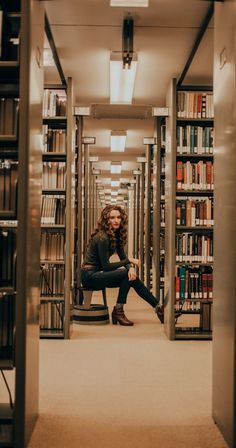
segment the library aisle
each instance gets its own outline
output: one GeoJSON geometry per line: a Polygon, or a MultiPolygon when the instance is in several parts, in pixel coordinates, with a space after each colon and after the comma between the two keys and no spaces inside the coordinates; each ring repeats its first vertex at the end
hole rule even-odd
{"type": "MultiPolygon", "coordinates": [[[[79,325],[74,326],[71,340],[40,340],[40,415],[28,448],[157,448],[201,448],[223,448],[227,447],[220,433],[211,418],[211,377],[211,341],[168,341],[163,328],[150,307],[131,292],[126,309],[128,318],[135,321],[134,327],[124,327],[112,325],[93,326],[79,325]]],[[[116,290],[109,289],[107,294],[110,312],[115,301],[116,290]]],[[[93,303],[100,303],[99,293],[96,293],[93,303]]]]}

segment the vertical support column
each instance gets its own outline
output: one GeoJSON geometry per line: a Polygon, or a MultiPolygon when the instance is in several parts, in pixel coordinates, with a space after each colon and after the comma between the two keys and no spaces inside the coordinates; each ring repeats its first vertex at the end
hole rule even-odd
{"type": "Polygon", "coordinates": [[[87,217],[88,221],[87,226],[87,244],[88,244],[90,237],[91,233],[92,221],[92,193],[93,195],[92,189],[93,183],[92,168],[92,164],[88,157],[88,169],[87,186],[88,190],[87,193],[88,204],[87,202],[88,208],[88,213],[87,217]]]}
{"type": "Polygon", "coordinates": [[[83,117],[78,115],[77,120],[77,128],[78,126],[77,135],[78,156],[77,161],[77,170],[76,170],[78,178],[77,185],[77,224],[76,222],[77,230],[77,249],[76,279],[77,287],[80,286],[81,280],[81,274],[82,252],[82,243],[83,233],[82,229],[83,217],[83,193],[82,184],[83,168],[82,170],[83,162],[83,152],[82,143],[83,121],[83,117]]]}
{"type": "Polygon", "coordinates": [[[156,145],[154,145],[153,162],[153,262],[152,266],[153,270],[153,293],[158,299],[160,295],[160,243],[161,221],[161,196],[160,192],[161,180],[161,118],[157,116],[156,125],[156,145]]]}
{"type": "Polygon", "coordinates": [[[136,228],[135,237],[135,257],[139,258],[140,246],[139,247],[140,233],[141,229],[140,228],[140,170],[136,176],[136,228]]]}
{"type": "Polygon", "coordinates": [[[129,254],[133,255],[134,251],[134,247],[133,243],[134,243],[133,239],[134,229],[134,191],[133,187],[129,187],[128,192],[128,223],[129,221],[128,230],[128,254],[131,255],[129,254]]]}
{"type": "Polygon", "coordinates": [[[140,257],[141,264],[140,273],[140,277],[143,282],[144,278],[144,231],[143,233],[144,226],[144,205],[145,185],[145,162],[142,162],[141,165],[140,186],[140,232],[139,237],[140,257]]]}
{"type": "Polygon", "coordinates": [[[64,316],[65,314],[64,327],[64,335],[67,340],[70,336],[71,326],[70,311],[71,313],[71,301],[73,280],[72,275],[72,265],[73,259],[72,255],[73,251],[72,244],[73,240],[74,228],[72,228],[72,174],[74,159],[73,161],[74,153],[74,130],[75,128],[73,110],[73,92],[72,79],[68,77],[67,98],[67,165],[66,188],[66,233],[65,256],[65,309],[64,316]]]}
{"type": "Polygon", "coordinates": [[[175,243],[176,217],[174,212],[176,207],[176,184],[172,179],[176,179],[176,78],[171,81],[167,94],[166,104],[170,112],[168,117],[166,120],[166,159],[165,202],[165,299],[165,331],[170,340],[175,339],[175,320],[174,315],[175,293],[175,270],[176,264],[175,243]]]}
{"type": "Polygon", "coordinates": [[[136,246],[138,245],[136,244],[137,238],[137,190],[136,181],[134,184],[133,202],[133,253],[133,257],[137,257],[136,246]]]}
{"type": "Polygon", "coordinates": [[[236,90],[236,1],[227,1],[215,4],[214,62],[214,108],[215,120],[214,175],[215,179],[214,202],[214,270],[213,293],[213,408],[213,417],[230,448],[234,448],[236,444],[236,292],[235,283],[236,261],[236,246],[235,242],[236,226],[236,119],[235,111],[236,107],[235,91],[236,90]]]}
{"type": "Polygon", "coordinates": [[[19,131],[19,140],[18,151],[19,155],[18,178],[18,206],[17,217],[18,221],[17,234],[17,285],[16,308],[15,375],[15,393],[13,439],[14,448],[22,448],[27,446],[38,415],[39,389],[39,305],[40,301],[39,280],[40,252],[40,218],[42,179],[42,116],[43,86],[43,66],[42,61],[44,29],[44,3],[30,0],[21,0],[21,11],[20,68],[19,90],[20,98],[19,131]]]}
{"type": "Polygon", "coordinates": [[[84,144],[84,215],[84,237],[83,252],[85,255],[88,240],[88,236],[89,232],[88,226],[89,206],[88,208],[89,194],[89,190],[88,192],[89,184],[89,146],[88,144],[84,144]]]}
{"type": "Polygon", "coordinates": [[[145,193],[145,262],[144,260],[145,266],[145,283],[148,288],[150,288],[151,273],[150,273],[152,265],[151,260],[151,150],[154,143],[154,138],[144,138],[144,144],[146,144],[146,158],[145,193]]]}

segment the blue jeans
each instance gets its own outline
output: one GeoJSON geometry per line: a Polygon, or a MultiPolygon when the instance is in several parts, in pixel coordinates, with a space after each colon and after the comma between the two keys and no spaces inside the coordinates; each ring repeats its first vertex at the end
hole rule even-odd
{"type": "Polygon", "coordinates": [[[108,288],[112,288],[119,287],[119,292],[118,294],[117,303],[121,304],[125,304],[127,300],[127,296],[131,286],[141,298],[147,302],[154,308],[156,307],[159,302],[151,293],[139,278],[134,279],[136,280],[129,281],[128,276],[128,272],[126,268],[120,268],[110,271],[101,271],[89,270],[81,269],[81,280],[84,287],[90,288],[96,290],[108,287],[108,288]]]}

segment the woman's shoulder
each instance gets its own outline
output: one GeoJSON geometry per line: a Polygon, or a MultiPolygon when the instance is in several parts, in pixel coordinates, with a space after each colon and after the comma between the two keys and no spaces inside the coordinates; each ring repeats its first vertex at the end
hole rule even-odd
{"type": "Polygon", "coordinates": [[[106,233],[106,232],[101,230],[97,233],[95,233],[97,234],[93,237],[94,241],[98,242],[101,241],[109,241],[109,237],[106,233]]]}

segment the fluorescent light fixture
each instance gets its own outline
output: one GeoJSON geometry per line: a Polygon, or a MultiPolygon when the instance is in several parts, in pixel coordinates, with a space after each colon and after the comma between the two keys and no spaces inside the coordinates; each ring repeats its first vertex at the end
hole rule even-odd
{"type": "Polygon", "coordinates": [[[114,152],[124,152],[125,150],[126,137],[127,135],[125,131],[111,131],[111,143],[110,141],[111,151],[114,152]]]}
{"type": "Polygon", "coordinates": [[[98,156],[90,156],[89,158],[89,162],[97,162],[99,160],[98,156]]]}
{"type": "Polygon", "coordinates": [[[123,7],[148,7],[149,0],[110,0],[110,6],[123,7]]]}
{"type": "Polygon", "coordinates": [[[134,175],[140,175],[141,173],[141,171],[139,170],[134,170],[132,171],[134,175]]]}
{"type": "Polygon", "coordinates": [[[120,181],[111,181],[111,187],[118,187],[120,185],[120,181]]]}
{"type": "Polygon", "coordinates": [[[111,163],[110,168],[110,172],[113,174],[120,174],[121,172],[121,165],[120,163],[116,164],[118,163],[111,163]]]}
{"type": "Polygon", "coordinates": [[[132,104],[132,99],[135,81],[136,72],[137,66],[137,54],[133,53],[132,61],[129,69],[127,65],[123,68],[122,52],[116,52],[112,51],[110,57],[110,103],[115,104],[132,104]]]}

